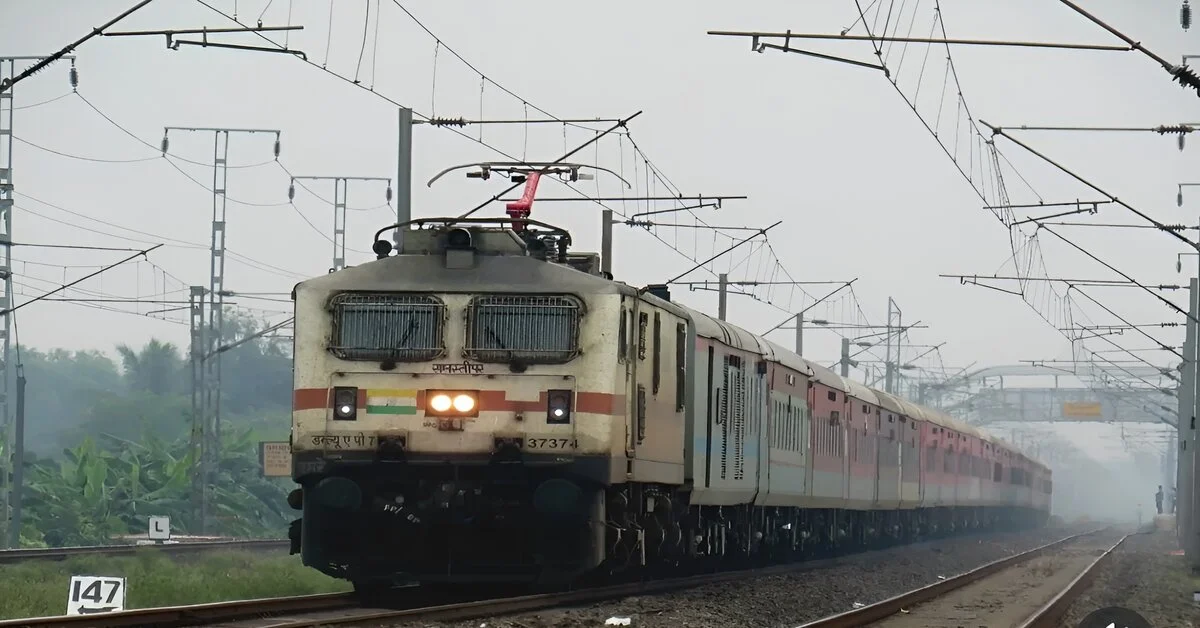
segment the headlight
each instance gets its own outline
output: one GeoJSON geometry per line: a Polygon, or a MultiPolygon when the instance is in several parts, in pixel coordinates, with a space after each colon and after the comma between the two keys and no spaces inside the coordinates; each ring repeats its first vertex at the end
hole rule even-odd
{"type": "Polygon", "coordinates": [[[452,401],[449,395],[443,394],[437,394],[432,397],[430,401],[430,407],[439,413],[448,411],[452,405],[452,401]]]}
{"type": "Polygon", "coordinates": [[[355,420],[357,412],[358,389],[355,387],[335,387],[333,390],[333,400],[334,420],[355,420]]]}
{"type": "Polygon", "coordinates": [[[425,414],[435,416],[459,417],[478,416],[478,391],[428,390],[425,394],[426,402],[425,414]]]}
{"type": "Polygon", "coordinates": [[[453,405],[455,410],[461,413],[471,412],[475,407],[475,399],[466,394],[459,394],[453,398],[453,405]]]}

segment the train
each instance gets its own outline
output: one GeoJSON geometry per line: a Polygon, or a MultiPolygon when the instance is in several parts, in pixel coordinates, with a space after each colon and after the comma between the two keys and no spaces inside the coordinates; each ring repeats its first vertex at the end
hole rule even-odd
{"type": "Polygon", "coordinates": [[[710,570],[794,560],[853,547],[871,547],[1003,526],[1041,526],[1048,518],[1052,494],[1051,468],[1000,439],[934,409],[858,383],[760,336],[676,302],[665,284],[637,287],[615,280],[595,253],[575,253],[566,230],[533,220],[426,218],[396,226],[404,235],[398,246],[376,233],[375,260],[302,281],[294,286],[294,376],[291,507],[300,511],[287,536],[304,564],[368,592],[410,581],[435,586],[573,583],[623,574],[710,570]]]}

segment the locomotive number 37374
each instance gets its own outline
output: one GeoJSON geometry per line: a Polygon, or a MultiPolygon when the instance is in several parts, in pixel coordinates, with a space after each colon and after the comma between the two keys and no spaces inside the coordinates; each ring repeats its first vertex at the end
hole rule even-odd
{"type": "Polygon", "coordinates": [[[570,438],[540,437],[529,437],[524,439],[523,446],[525,449],[548,450],[578,449],[578,443],[576,439],[570,438]]]}

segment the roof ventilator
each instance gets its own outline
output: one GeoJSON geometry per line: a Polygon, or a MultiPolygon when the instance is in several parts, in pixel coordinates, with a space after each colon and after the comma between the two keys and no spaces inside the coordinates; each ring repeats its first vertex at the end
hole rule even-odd
{"type": "Polygon", "coordinates": [[[445,234],[444,249],[445,257],[444,264],[446,269],[469,269],[474,267],[476,251],[473,241],[473,234],[470,230],[461,227],[451,229],[445,234]]]}
{"type": "Polygon", "coordinates": [[[646,292],[665,301],[671,301],[669,287],[665,284],[651,284],[646,287],[646,292]]]}

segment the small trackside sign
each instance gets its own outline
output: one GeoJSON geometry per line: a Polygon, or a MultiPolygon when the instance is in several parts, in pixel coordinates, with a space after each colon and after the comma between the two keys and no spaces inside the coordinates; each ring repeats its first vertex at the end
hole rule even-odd
{"type": "Polygon", "coordinates": [[[148,540],[164,541],[170,539],[170,521],[169,517],[163,516],[150,516],[148,524],[148,540]]]}
{"type": "Polygon", "coordinates": [[[291,473],[292,457],[289,443],[285,441],[281,442],[264,442],[259,443],[260,462],[263,476],[268,477],[289,477],[291,473]]]}
{"type": "Polygon", "coordinates": [[[72,576],[68,594],[67,615],[83,615],[98,614],[121,611],[125,610],[126,586],[126,579],[122,577],[90,576],[72,576]]]}

